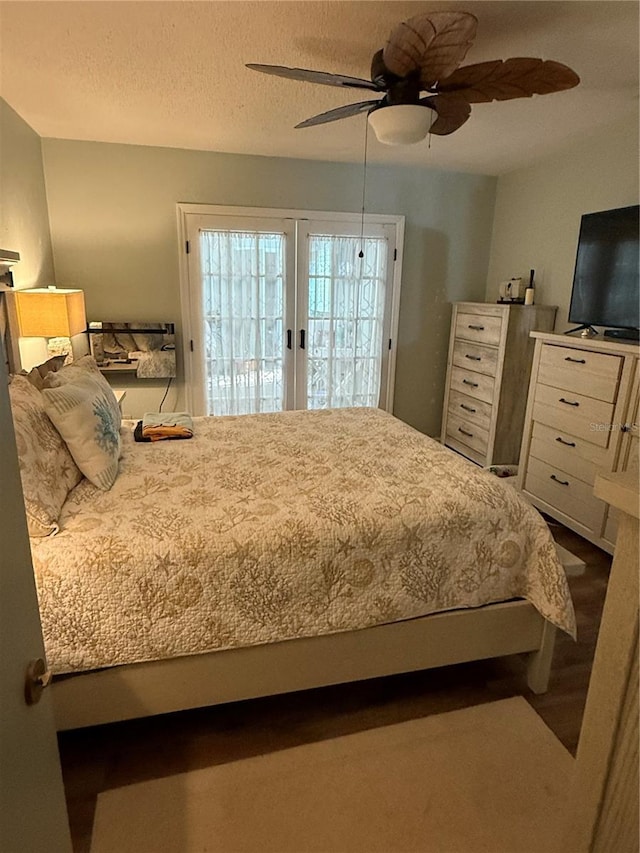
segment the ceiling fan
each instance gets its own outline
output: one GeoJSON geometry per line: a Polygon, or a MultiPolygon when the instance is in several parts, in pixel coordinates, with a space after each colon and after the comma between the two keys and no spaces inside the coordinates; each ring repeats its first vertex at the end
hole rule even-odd
{"type": "Polygon", "coordinates": [[[558,62],[533,58],[514,58],[490,61],[459,67],[475,38],[478,21],[474,15],[463,12],[433,12],[412,17],[394,28],[384,48],[373,54],[371,65],[371,80],[312,70],[250,63],[247,68],[276,76],[327,85],[371,91],[382,95],[380,99],[363,101],[339,107],[312,117],[298,124],[296,128],[306,128],[366,112],[379,140],[391,144],[408,144],[424,138],[427,134],[448,135],[461,127],[471,115],[471,104],[539,95],[570,89],[581,81],[572,69],[558,62]]]}

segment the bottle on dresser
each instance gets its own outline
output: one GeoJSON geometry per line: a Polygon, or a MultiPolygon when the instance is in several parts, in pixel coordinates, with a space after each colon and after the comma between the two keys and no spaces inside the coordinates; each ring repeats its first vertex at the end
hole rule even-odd
{"type": "Polygon", "coordinates": [[[535,270],[531,269],[530,274],[529,283],[525,291],[524,303],[527,307],[534,304],[534,282],[535,270]]]}

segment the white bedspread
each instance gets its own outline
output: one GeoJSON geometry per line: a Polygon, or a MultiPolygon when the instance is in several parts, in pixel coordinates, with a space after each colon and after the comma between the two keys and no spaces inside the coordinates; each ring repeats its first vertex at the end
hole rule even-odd
{"type": "Polygon", "coordinates": [[[120,473],[112,490],[104,493],[84,480],[73,490],[63,508],[58,535],[31,542],[48,661],[56,674],[361,628],[449,609],[471,607],[518,597],[529,599],[544,617],[574,635],[574,614],[564,574],[544,520],[510,486],[380,410],[362,408],[196,419],[193,440],[135,444],[129,427],[124,432],[120,473]]]}

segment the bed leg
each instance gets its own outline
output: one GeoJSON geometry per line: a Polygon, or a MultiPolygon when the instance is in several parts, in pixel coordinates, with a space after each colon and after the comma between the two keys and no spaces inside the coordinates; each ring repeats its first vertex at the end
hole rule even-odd
{"type": "Polygon", "coordinates": [[[545,620],[542,630],[541,647],[536,651],[529,654],[527,668],[527,683],[532,692],[539,694],[545,693],[548,687],[556,634],[556,627],[549,622],[545,620]]]}

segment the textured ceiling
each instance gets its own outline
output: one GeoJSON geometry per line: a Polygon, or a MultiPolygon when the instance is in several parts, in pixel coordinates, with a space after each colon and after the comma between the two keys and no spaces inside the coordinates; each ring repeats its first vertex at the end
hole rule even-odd
{"type": "Polygon", "coordinates": [[[470,120],[453,135],[399,148],[382,145],[370,133],[369,160],[496,174],[527,164],[595,126],[605,126],[638,109],[638,4],[632,0],[590,0],[438,3],[392,2],[314,2],[284,2],[229,0],[222,2],[30,2],[0,2],[0,94],[43,137],[104,141],[275,156],[358,162],[363,158],[365,115],[310,129],[294,130],[293,126],[306,117],[362,98],[360,93],[262,75],[244,68],[246,62],[281,64],[368,77],[371,54],[382,46],[395,23],[428,10],[460,9],[474,13],[479,19],[478,36],[464,64],[519,55],[559,60],[577,71],[583,82],[574,90],[541,97],[474,106],[470,120]]]}

